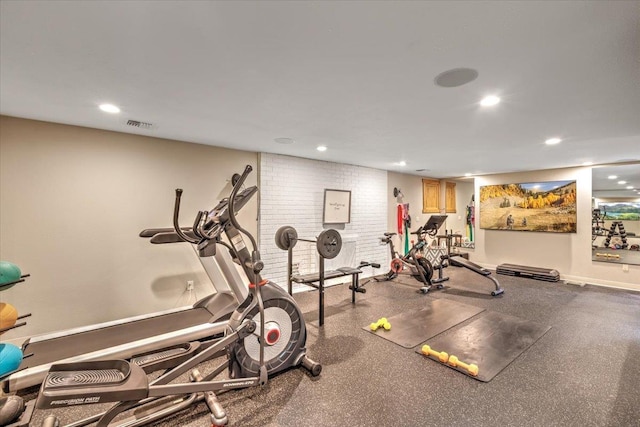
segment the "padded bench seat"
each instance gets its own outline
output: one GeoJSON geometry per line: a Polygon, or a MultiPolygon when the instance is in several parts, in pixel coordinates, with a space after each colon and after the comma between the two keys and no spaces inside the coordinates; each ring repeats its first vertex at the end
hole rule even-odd
{"type": "MultiPolygon", "coordinates": [[[[361,274],[363,272],[359,269],[348,267],[343,267],[336,270],[329,270],[324,272],[324,279],[327,280],[345,276],[357,274],[361,274]]],[[[304,284],[310,284],[320,281],[320,276],[319,271],[315,273],[300,275],[292,275],[291,280],[297,283],[304,284]]]]}

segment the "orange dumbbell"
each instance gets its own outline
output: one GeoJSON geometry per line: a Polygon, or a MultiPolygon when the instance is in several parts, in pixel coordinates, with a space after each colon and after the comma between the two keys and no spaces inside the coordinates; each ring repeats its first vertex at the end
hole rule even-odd
{"type": "Polygon", "coordinates": [[[479,369],[477,365],[473,364],[468,364],[459,360],[456,356],[452,355],[453,356],[450,356],[448,360],[448,364],[453,367],[457,367],[458,366],[466,370],[469,374],[473,376],[477,376],[479,371],[479,369]]]}
{"type": "Polygon", "coordinates": [[[429,355],[434,356],[438,358],[440,362],[445,363],[447,363],[449,356],[446,352],[438,352],[434,350],[428,345],[424,345],[421,350],[421,351],[424,355],[429,356],[429,355]]]}

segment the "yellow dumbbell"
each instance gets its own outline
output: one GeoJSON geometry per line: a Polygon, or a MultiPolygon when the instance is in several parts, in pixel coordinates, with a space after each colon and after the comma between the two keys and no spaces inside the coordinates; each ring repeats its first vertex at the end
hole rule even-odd
{"type": "Polygon", "coordinates": [[[423,354],[428,356],[429,355],[434,356],[438,358],[440,362],[445,363],[448,361],[449,357],[447,353],[445,352],[438,352],[434,350],[428,345],[424,345],[421,350],[423,354]]]}
{"type": "Polygon", "coordinates": [[[386,330],[390,330],[391,329],[391,325],[385,317],[381,317],[377,322],[373,323],[370,324],[370,328],[372,331],[376,331],[377,329],[382,327],[386,330]]]}
{"type": "Polygon", "coordinates": [[[453,367],[455,367],[459,366],[464,369],[466,369],[469,374],[473,376],[477,376],[479,371],[479,369],[477,365],[473,364],[468,364],[459,360],[456,356],[453,355],[449,357],[448,364],[453,367]]]}

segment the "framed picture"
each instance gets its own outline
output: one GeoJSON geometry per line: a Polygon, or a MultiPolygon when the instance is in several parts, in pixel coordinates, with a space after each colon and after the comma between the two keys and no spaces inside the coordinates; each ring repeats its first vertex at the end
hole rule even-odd
{"type": "Polygon", "coordinates": [[[350,223],[351,191],[345,190],[341,190],[325,189],[324,196],[323,224],[343,224],[350,223]]]}
{"type": "Polygon", "coordinates": [[[541,182],[480,186],[480,229],[566,233],[577,233],[576,196],[576,181],[549,181],[541,182]]]}

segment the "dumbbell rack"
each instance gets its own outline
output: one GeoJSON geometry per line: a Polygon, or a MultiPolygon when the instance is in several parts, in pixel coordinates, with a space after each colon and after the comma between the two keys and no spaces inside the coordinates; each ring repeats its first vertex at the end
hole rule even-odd
{"type": "Polygon", "coordinates": [[[621,249],[627,249],[628,248],[626,229],[625,231],[624,224],[620,221],[614,221],[611,226],[603,245],[604,247],[608,247],[611,241],[611,239],[616,233],[616,228],[620,229],[619,230],[619,235],[621,239],[621,249]]]}
{"type": "MultiPolygon", "coordinates": [[[[7,396],[3,404],[8,405],[11,398],[13,401],[12,403],[22,408],[20,414],[16,414],[17,417],[8,424],[2,424],[8,427],[27,427],[32,416],[33,411],[35,407],[35,401],[32,401],[25,404],[21,397],[15,396],[7,396]],[[16,404],[16,400],[20,402],[16,404]]],[[[16,323],[8,327],[0,329],[0,335],[10,330],[24,326],[28,323],[22,320],[31,316],[31,312],[26,314],[16,317],[16,323]]],[[[0,292],[7,290],[16,285],[25,281],[31,274],[24,274],[17,280],[4,283],[0,286],[0,292]]],[[[5,374],[4,376],[0,377],[0,382],[7,376],[16,371],[12,371],[5,374]]]]}
{"type": "MultiPolygon", "coordinates": [[[[24,274],[26,275],[21,275],[19,280],[8,282],[0,285],[0,292],[8,289],[19,283],[25,282],[26,278],[30,277],[30,274],[24,274]]],[[[19,322],[15,321],[17,322],[12,326],[0,329],[0,335],[8,331],[16,328],[21,327],[26,325],[26,321],[19,322]]],[[[31,313],[26,313],[28,314],[21,315],[17,317],[17,320],[21,320],[31,316],[31,313]]]]}

